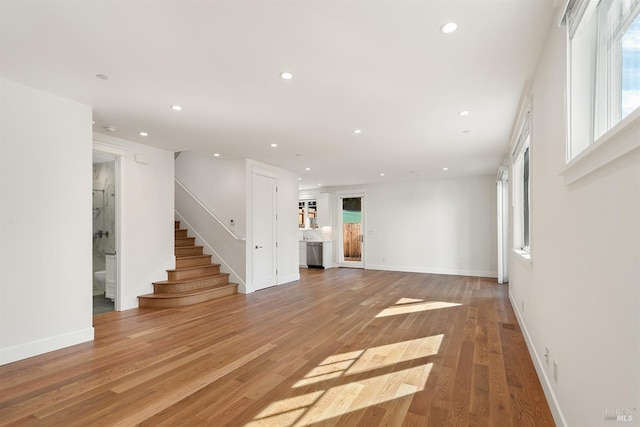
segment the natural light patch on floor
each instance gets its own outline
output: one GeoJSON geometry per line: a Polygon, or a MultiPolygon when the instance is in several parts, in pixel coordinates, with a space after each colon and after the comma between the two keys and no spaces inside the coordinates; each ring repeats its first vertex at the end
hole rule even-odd
{"type": "Polygon", "coordinates": [[[330,356],[312,370],[302,379],[294,384],[293,388],[298,388],[348,375],[371,371],[429,356],[437,354],[444,335],[437,335],[369,348],[365,350],[330,356]]]}
{"type": "Polygon", "coordinates": [[[427,302],[420,300],[416,300],[408,298],[401,298],[394,305],[383,310],[376,316],[377,318],[425,311],[459,306],[462,304],[454,303],[433,301],[427,302]]]}
{"type": "Polygon", "coordinates": [[[424,389],[433,365],[429,359],[424,359],[437,354],[443,339],[443,335],[436,335],[368,348],[364,350],[355,351],[330,356],[325,359],[293,386],[294,390],[304,391],[303,387],[310,386],[323,389],[298,395],[272,403],[254,418],[247,426],[303,426],[339,417],[352,412],[393,400],[395,404],[409,404],[414,393],[424,389]]]}

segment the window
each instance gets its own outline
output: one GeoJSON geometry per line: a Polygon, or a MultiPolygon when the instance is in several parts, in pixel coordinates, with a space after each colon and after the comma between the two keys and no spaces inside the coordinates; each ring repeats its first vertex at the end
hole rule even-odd
{"type": "Polygon", "coordinates": [[[528,109],[516,128],[519,129],[512,153],[512,190],[513,194],[512,198],[513,206],[513,245],[514,249],[529,259],[530,249],[530,209],[531,167],[530,144],[531,140],[530,129],[530,112],[528,109]]]}
{"type": "Polygon", "coordinates": [[[317,228],[317,203],[314,199],[309,201],[299,201],[298,212],[298,228],[317,228]]]}
{"type": "Polygon", "coordinates": [[[569,67],[568,71],[569,83],[569,126],[567,150],[567,162],[571,160],[604,135],[626,117],[640,107],[640,0],[570,0],[564,17],[570,41],[569,46],[569,67]]]}

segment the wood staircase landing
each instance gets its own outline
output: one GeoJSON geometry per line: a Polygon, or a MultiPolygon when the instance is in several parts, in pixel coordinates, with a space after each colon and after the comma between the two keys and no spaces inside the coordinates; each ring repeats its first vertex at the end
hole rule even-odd
{"type": "Polygon", "coordinates": [[[188,236],[188,229],[180,229],[180,221],[175,221],[175,228],[174,253],[176,257],[176,264],[175,269],[167,270],[168,280],[153,283],[154,290],[152,294],[138,296],[140,308],[166,308],[190,305],[230,295],[237,293],[237,284],[228,282],[229,275],[220,271],[220,265],[211,263],[211,255],[203,254],[203,246],[195,246],[195,238],[188,236]]]}

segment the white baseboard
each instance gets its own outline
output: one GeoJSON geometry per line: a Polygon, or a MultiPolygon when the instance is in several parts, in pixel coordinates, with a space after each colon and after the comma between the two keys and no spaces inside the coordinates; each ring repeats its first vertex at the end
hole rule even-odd
{"type": "Polygon", "coordinates": [[[534,366],[541,383],[544,392],[555,422],[559,426],[566,426],[568,425],[565,419],[552,387],[550,379],[544,367],[542,360],[536,351],[517,304],[513,299],[513,296],[510,291],[509,296],[510,301],[526,343],[528,349],[531,355],[534,366]]]}
{"type": "Polygon", "coordinates": [[[406,266],[384,265],[378,265],[366,264],[365,268],[372,270],[394,271],[405,272],[424,273],[433,274],[456,275],[467,276],[497,278],[497,271],[466,270],[462,269],[452,269],[430,268],[406,266]]]}
{"type": "Polygon", "coordinates": [[[0,365],[3,365],[63,348],[89,341],[93,341],[94,337],[94,327],[79,330],[22,344],[6,348],[0,349],[0,365]]]}

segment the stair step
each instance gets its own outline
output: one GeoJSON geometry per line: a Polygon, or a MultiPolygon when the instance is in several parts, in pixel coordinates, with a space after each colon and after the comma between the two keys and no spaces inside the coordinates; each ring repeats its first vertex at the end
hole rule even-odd
{"type": "Polygon", "coordinates": [[[193,256],[184,256],[176,257],[176,269],[180,269],[185,268],[199,266],[207,266],[211,264],[211,255],[197,255],[193,256]]]}
{"type": "Polygon", "coordinates": [[[225,273],[220,273],[216,275],[199,276],[192,278],[177,280],[168,280],[153,283],[155,294],[180,292],[205,288],[218,285],[222,285],[228,283],[229,274],[225,273]]]}
{"type": "Polygon", "coordinates": [[[175,229],[174,232],[174,238],[183,238],[187,237],[188,231],[187,229],[175,229]]]}
{"type": "Polygon", "coordinates": [[[203,246],[182,246],[180,247],[175,247],[174,252],[174,253],[176,257],[192,256],[202,255],[203,253],[203,246]]]}
{"type": "Polygon", "coordinates": [[[168,276],[168,280],[172,281],[191,278],[208,275],[214,275],[219,274],[220,264],[210,264],[208,265],[173,269],[171,270],[167,270],[168,276]]]}
{"type": "Polygon", "coordinates": [[[207,301],[235,294],[237,293],[237,284],[230,283],[196,290],[180,292],[155,294],[150,294],[138,296],[139,303],[139,307],[144,308],[164,308],[185,306],[207,301]]]}
{"type": "Polygon", "coordinates": [[[195,242],[195,237],[187,237],[185,238],[175,238],[174,242],[174,246],[176,247],[189,246],[194,246],[195,242]]]}
{"type": "Polygon", "coordinates": [[[174,227],[175,229],[179,229],[180,227],[180,221],[174,221],[174,227]]]}

